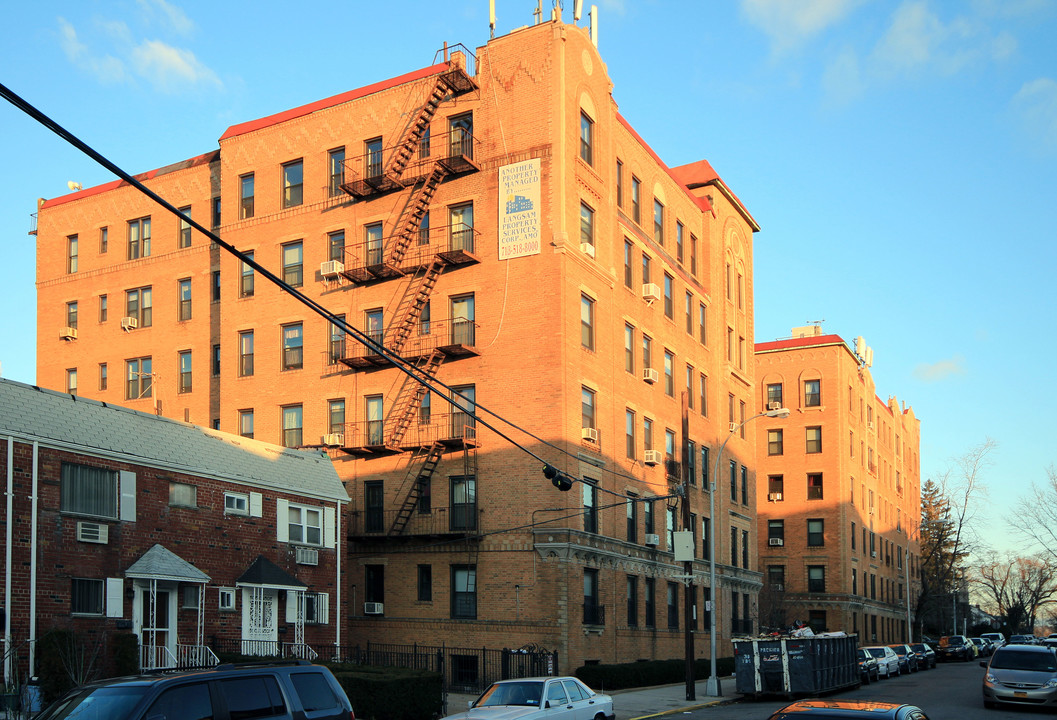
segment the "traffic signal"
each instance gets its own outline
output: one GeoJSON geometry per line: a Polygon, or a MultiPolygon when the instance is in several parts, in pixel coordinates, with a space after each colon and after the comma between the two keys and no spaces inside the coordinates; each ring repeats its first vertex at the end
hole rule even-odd
{"type": "Polygon", "coordinates": [[[546,478],[550,479],[553,485],[558,489],[563,492],[571,490],[573,483],[571,478],[554,467],[546,463],[543,469],[543,473],[546,478]]]}

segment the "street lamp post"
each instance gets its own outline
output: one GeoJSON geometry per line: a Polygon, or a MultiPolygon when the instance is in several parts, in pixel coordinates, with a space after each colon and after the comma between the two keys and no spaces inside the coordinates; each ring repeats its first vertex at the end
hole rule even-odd
{"type": "Polygon", "coordinates": [[[718,597],[715,558],[715,496],[721,456],[726,445],[736,432],[753,420],[762,417],[787,418],[790,414],[790,409],[782,407],[754,415],[740,423],[732,423],[730,431],[716,454],[713,473],[710,480],[709,527],[709,591],[710,665],[710,674],[706,683],[706,696],[719,697],[721,693],[717,673],[717,601],[718,597]]]}

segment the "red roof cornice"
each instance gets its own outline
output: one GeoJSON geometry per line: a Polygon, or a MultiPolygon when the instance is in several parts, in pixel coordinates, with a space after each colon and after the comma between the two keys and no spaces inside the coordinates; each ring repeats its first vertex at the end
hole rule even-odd
{"type": "Polygon", "coordinates": [[[760,343],[755,344],[755,353],[772,352],[799,348],[836,345],[847,347],[841,336],[834,334],[818,336],[793,338],[760,343]]]}
{"type": "Polygon", "coordinates": [[[448,63],[440,63],[435,65],[382,81],[265,117],[229,127],[220,138],[221,142],[232,137],[255,131],[297,118],[378,92],[439,73],[448,69],[448,63]]]}

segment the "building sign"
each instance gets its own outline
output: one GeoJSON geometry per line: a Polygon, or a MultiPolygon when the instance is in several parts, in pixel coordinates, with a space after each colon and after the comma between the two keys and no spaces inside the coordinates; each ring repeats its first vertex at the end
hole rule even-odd
{"type": "Polygon", "coordinates": [[[540,191],[541,184],[540,159],[537,158],[499,168],[499,259],[504,260],[540,253],[541,245],[540,191]]]}

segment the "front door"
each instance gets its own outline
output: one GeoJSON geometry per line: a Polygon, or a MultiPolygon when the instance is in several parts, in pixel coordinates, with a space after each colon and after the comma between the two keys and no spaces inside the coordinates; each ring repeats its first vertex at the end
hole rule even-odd
{"type": "Polygon", "coordinates": [[[278,641],[278,591],[273,588],[245,587],[243,593],[242,652],[247,655],[255,655],[270,656],[279,654],[278,641]]]}
{"type": "Polygon", "coordinates": [[[136,583],[134,602],[134,632],[138,635],[142,649],[141,662],[144,669],[175,667],[177,636],[175,622],[176,614],[176,587],[158,586],[152,596],[150,583],[136,583]]]}

